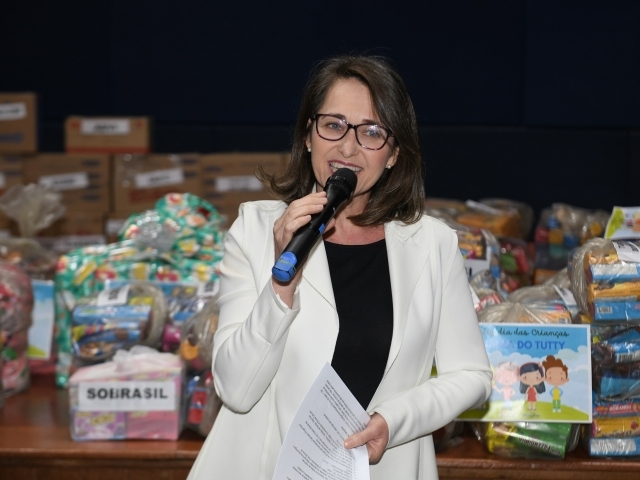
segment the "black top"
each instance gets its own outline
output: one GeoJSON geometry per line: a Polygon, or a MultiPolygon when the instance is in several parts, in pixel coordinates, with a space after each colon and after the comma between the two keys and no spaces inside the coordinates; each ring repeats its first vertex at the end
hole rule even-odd
{"type": "Polygon", "coordinates": [[[393,329],[393,306],[386,243],[384,239],[368,245],[342,245],[325,242],[325,246],[340,325],[332,366],[363,407],[367,408],[383,376],[389,353],[393,329]]]}

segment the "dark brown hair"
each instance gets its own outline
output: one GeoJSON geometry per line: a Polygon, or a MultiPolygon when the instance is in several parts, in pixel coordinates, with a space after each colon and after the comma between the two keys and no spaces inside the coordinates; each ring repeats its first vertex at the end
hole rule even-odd
{"type": "Polygon", "coordinates": [[[391,148],[398,148],[397,160],[392,169],[386,170],[371,191],[368,203],[363,213],[350,218],[358,226],[376,226],[392,220],[400,220],[406,223],[416,223],[422,215],[425,196],[423,178],[423,169],[416,118],[411,98],[398,72],[382,57],[349,55],[330,58],[320,63],[312,73],[303,93],[303,98],[295,128],[290,162],[286,171],[280,176],[266,174],[262,169],[258,169],[258,178],[282,201],[289,203],[310,193],[316,180],[311,166],[311,154],[307,151],[305,140],[310,133],[312,124],[308,121],[321,109],[328,92],[337,80],[356,79],[369,88],[374,110],[383,125],[392,131],[391,148]]]}
{"type": "Polygon", "coordinates": [[[549,355],[542,363],[547,373],[550,368],[561,368],[563,369],[568,379],[568,367],[564,364],[562,360],[551,355],[549,355]]]}

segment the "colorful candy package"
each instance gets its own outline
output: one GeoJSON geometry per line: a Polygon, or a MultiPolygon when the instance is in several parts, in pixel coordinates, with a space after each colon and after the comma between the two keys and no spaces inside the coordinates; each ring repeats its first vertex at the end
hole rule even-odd
{"type": "Polygon", "coordinates": [[[104,361],[114,355],[117,350],[128,349],[134,345],[145,345],[158,349],[167,318],[167,306],[162,290],[151,282],[131,281],[113,286],[109,285],[99,293],[78,299],[72,313],[71,339],[75,365],[82,365],[104,361]]]}
{"type": "Polygon", "coordinates": [[[56,342],[59,354],[56,375],[57,386],[65,386],[68,379],[72,357],[71,326],[73,321],[72,314],[77,299],[89,296],[104,289],[107,283],[118,280],[138,280],[161,283],[206,285],[218,279],[218,266],[223,254],[223,234],[218,228],[221,217],[209,203],[189,194],[169,194],[158,201],[156,210],[132,216],[121,232],[122,241],[109,245],[80,248],[60,257],[56,274],[56,342]]]}
{"type": "Polygon", "coordinates": [[[27,355],[28,349],[28,331],[32,323],[33,295],[30,279],[24,271],[16,265],[0,262],[0,338],[2,363],[1,378],[5,396],[25,390],[30,384],[30,373],[27,355]]]}

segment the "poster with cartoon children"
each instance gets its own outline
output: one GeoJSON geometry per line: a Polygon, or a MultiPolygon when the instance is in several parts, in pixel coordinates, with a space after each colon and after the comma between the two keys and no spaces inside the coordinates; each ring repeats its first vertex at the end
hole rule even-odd
{"type": "Polygon", "coordinates": [[[492,395],[483,407],[467,411],[460,415],[459,420],[591,423],[592,410],[590,337],[588,325],[483,324],[479,324],[493,371],[492,395]]]}

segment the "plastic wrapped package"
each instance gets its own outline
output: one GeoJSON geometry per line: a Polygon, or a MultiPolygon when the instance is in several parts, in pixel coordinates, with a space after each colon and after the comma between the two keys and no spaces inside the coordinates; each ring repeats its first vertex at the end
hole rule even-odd
{"type": "Polygon", "coordinates": [[[544,305],[551,307],[554,306],[559,306],[567,309],[575,323],[579,313],[579,309],[570,290],[558,286],[550,285],[537,285],[519,289],[511,293],[507,298],[507,302],[517,303],[534,306],[534,308],[539,308],[544,305]]]}
{"type": "Polygon", "coordinates": [[[464,422],[452,421],[443,427],[433,432],[432,434],[435,450],[440,451],[450,447],[453,447],[463,442],[462,436],[464,429],[464,422]]]}
{"type": "Polygon", "coordinates": [[[0,262],[0,338],[0,342],[3,346],[0,350],[3,365],[1,371],[4,394],[7,396],[27,389],[30,382],[30,373],[28,361],[28,331],[32,323],[33,295],[30,279],[22,269],[12,264],[0,262]]]}
{"type": "Polygon", "coordinates": [[[584,425],[582,431],[583,444],[587,452],[593,456],[635,456],[640,455],[640,397],[633,397],[621,400],[609,399],[601,399],[594,391],[593,402],[593,423],[589,425],[584,425]]]}
{"type": "Polygon", "coordinates": [[[194,315],[201,311],[218,288],[217,281],[210,284],[195,284],[163,282],[157,284],[163,291],[166,299],[169,311],[169,317],[163,333],[161,351],[176,352],[180,349],[181,335],[181,331],[185,322],[194,315]]]}
{"type": "Polygon", "coordinates": [[[456,221],[461,224],[471,227],[480,228],[487,230],[497,237],[512,237],[521,238],[521,219],[517,211],[494,208],[484,204],[470,200],[465,201],[467,209],[456,217],[456,221]]]}
{"type": "Polygon", "coordinates": [[[590,456],[599,457],[635,457],[640,455],[640,437],[630,437],[591,438],[587,431],[584,435],[583,447],[590,456]]]}
{"type": "Polygon", "coordinates": [[[5,397],[12,395],[25,390],[30,386],[30,372],[27,354],[28,350],[28,330],[19,330],[12,333],[0,332],[3,337],[2,342],[4,346],[0,354],[2,358],[2,380],[4,393],[5,397]]]}
{"type": "Polygon", "coordinates": [[[489,288],[479,287],[475,287],[471,286],[472,293],[472,297],[474,304],[474,309],[478,312],[489,306],[499,304],[504,302],[504,297],[497,291],[489,288]]]}
{"type": "MultiPolygon", "coordinates": [[[[4,371],[3,370],[3,363],[4,365],[3,359],[1,353],[3,350],[3,344],[4,340],[0,334],[0,372],[4,371]]],[[[3,383],[4,382],[0,381],[0,409],[2,409],[4,405],[4,394],[3,383]]]]}
{"type": "Polygon", "coordinates": [[[222,404],[222,402],[216,393],[213,383],[213,376],[211,370],[206,371],[193,374],[187,381],[185,405],[187,410],[186,415],[186,427],[206,437],[211,430],[222,404]]]}
{"type": "MultiPolygon", "coordinates": [[[[567,451],[572,450],[577,445],[579,429],[577,425],[554,423],[522,422],[493,422],[491,423],[473,423],[472,426],[478,438],[490,452],[500,456],[527,458],[563,459],[567,451]]],[[[486,323],[528,323],[551,324],[572,324],[572,313],[553,286],[544,287],[526,287],[511,293],[504,303],[488,306],[478,312],[478,321],[486,323]]],[[[493,377],[497,383],[511,383],[500,377],[500,373],[507,374],[507,369],[502,373],[500,367],[493,377]]],[[[509,368],[509,377],[517,379],[519,370],[516,364],[511,364],[516,370],[515,377],[509,368]]],[[[472,279],[471,286],[482,281],[480,277],[472,279]]]]}
{"type": "Polygon", "coordinates": [[[550,286],[555,285],[562,288],[569,289],[571,288],[571,281],[569,276],[569,272],[568,268],[563,268],[551,277],[544,282],[543,285],[550,286]]]}
{"type": "Polygon", "coordinates": [[[637,244],[629,242],[605,240],[601,239],[592,239],[574,252],[571,280],[577,303],[582,311],[587,313],[595,322],[602,321],[640,321],[640,249],[637,244]]]}
{"type": "Polygon", "coordinates": [[[22,269],[12,264],[4,262],[0,262],[0,330],[8,333],[12,333],[16,331],[28,329],[31,325],[32,321],[31,314],[33,307],[33,296],[30,278],[22,269]]]}
{"type": "Polygon", "coordinates": [[[69,380],[70,436],[76,441],[137,439],[176,440],[182,431],[182,394],[184,379],[184,369],[181,359],[175,354],[159,352],[145,346],[135,346],[129,351],[118,350],[110,362],[79,368],[69,380]]]}
{"type": "Polygon", "coordinates": [[[634,398],[640,399],[640,325],[635,324],[598,325],[594,324],[591,328],[592,342],[592,370],[593,388],[598,400],[610,402],[615,401],[624,401],[634,398]]]}
{"type": "Polygon", "coordinates": [[[532,207],[525,203],[509,199],[495,198],[480,199],[478,203],[491,207],[498,210],[509,212],[515,215],[519,218],[520,228],[518,238],[527,239],[533,226],[534,213],[532,207]]]}
{"type": "Polygon", "coordinates": [[[425,206],[427,210],[427,214],[439,218],[443,216],[453,219],[467,210],[467,207],[464,202],[459,200],[433,197],[429,197],[425,199],[425,206]]]}
{"type": "Polygon", "coordinates": [[[515,286],[516,289],[531,285],[533,280],[534,264],[533,258],[531,257],[527,243],[522,240],[511,238],[502,238],[500,241],[500,263],[501,269],[515,286]]]}
{"type": "Polygon", "coordinates": [[[531,323],[554,324],[572,324],[571,312],[564,305],[552,305],[541,303],[526,304],[510,302],[505,302],[500,304],[489,306],[478,312],[478,321],[485,323],[531,323]]]}
{"type": "MultiPolygon", "coordinates": [[[[536,253],[535,265],[537,270],[546,271],[557,271],[567,266],[569,254],[574,248],[584,244],[591,239],[602,236],[609,217],[608,213],[600,210],[590,211],[564,204],[558,203],[542,211],[535,233],[536,253]]],[[[543,283],[539,281],[535,283],[543,283]]]]}
{"type": "Polygon", "coordinates": [[[56,375],[57,386],[65,386],[68,378],[72,355],[70,332],[72,319],[69,305],[74,305],[75,299],[88,296],[104,289],[106,281],[123,280],[139,280],[162,283],[207,284],[218,279],[218,266],[223,254],[222,246],[223,233],[216,229],[218,215],[212,206],[192,195],[186,194],[169,194],[157,202],[157,211],[131,217],[123,229],[121,236],[129,239],[109,245],[80,248],[60,257],[56,274],[56,343],[59,354],[56,375]],[[203,218],[208,219],[204,226],[192,218],[203,218]]]}
{"type": "Polygon", "coordinates": [[[501,273],[500,266],[500,244],[493,234],[485,229],[469,227],[456,222],[446,215],[438,212],[432,212],[434,217],[442,221],[455,231],[458,238],[458,247],[464,259],[465,267],[470,277],[481,271],[487,270],[494,278],[499,278],[501,273]]]}
{"type": "Polygon", "coordinates": [[[582,430],[583,447],[592,456],[640,456],[640,372],[640,326],[627,323],[593,324],[591,328],[592,341],[593,421],[591,425],[585,425],[582,430]]]}
{"type": "Polygon", "coordinates": [[[491,275],[490,271],[485,270],[474,275],[469,282],[470,287],[475,310],[478,312],[489,306],[499,304],[505,301],[505,297],[506,295],[504,291],[500,292],[498,288],[499,282],[491,275]]]}
{"type": "MultiPolygon", "coordinates": [[[[0,198],[0,207],[8,217],[14,219],[18,225],[20,234],[24,238],[8,238],[0,239],[0,259],[17,265],[23,269],[34,282],[51,281],[54,277],[58,255],[44,248],[34,240],[30,238],[63,216],[66,210],[62,203],[62,197],[60,192],[39,184],[15,185],[6,191],[0,198]]],[[[52,330],[54,319],[51,309],[46,310],[46,315],[38,309],[33,315],[39,315],[34,320],[35,326],[32,332],[32,341],[41,347],[37,352],[39,358],[29,358],[31,373],[51,373],[55,367],[56,361],[52,330]]],[[[39,288],[34,284],[34,289],[39,288]]]]}
{"type": "Polygon", "coordinates": [[[217,297],[212,297],[202,310],[191,317],[183,324],[181,335],[180,354],[187,364],[187,367],[192,370],[201,371],[212,368],[213,338],[217,328],[219,311],[217,304],[217,297]]]}
{"type": "Polygon", "coordinates": [[[62,217],[67,210],[62,204],[60,192],[40,184],[30,184],[28,185],[15,185],[8,189],[0,198],[0,207],[8,216],[16,221],[22,237],[31,238],[39,231],[49,226],[56,220],[62,217]]]}
{"type": "Polygon", "coordinates": [[[58,255],[44,248],[34,240],[25,238],[2,238],[0,241],[0,260],[17,265],[25,271],[30,278],[48,280],[53,279],[58,258],[58,255]]]}
{"type": "Polygon", "coordinates": [[[194,195],[186,193],[173,193],[164,196],[157,202],[154,210],[131,216],[122,227],[120,234],[120,240],[134,240],[144,248],[151,247],[160,251],[171,251],[188,258],[196,256],[202,260],[213,260],[217,257],[217,253],[222,250],[224,237],[221,227],[223,219],[212,204],[194,195]]]}
{"type": "Polygon", "coordinates": [[[87,297],[79,298],[72,308],[72,328],[71,335],[74,360],[74,364],[81,365],[101,362],[111,357],[119,350],[128,349],[135,345],[144,345],[158,349],[167,319],[167,306],[162,290],[151,282],[139,282],[121,283],[114,287],[108,284],[105,290],[87,297]]]}
{"type": "Polygon", "coordinates": [[[135,280],[157,282],[207,283],[218,279],[217,269],[219,261],[213,262],[199,260],[195,258],[183,259],[166,254],[162,254],[152,249],[140,250],[132,240],[108,245],[82,248],[68,253],[60,258],[56,275],[56,343],[58,351],[58,361],[56,373],[57,386],[65,386],[67,381],[72,358],[71,331],[73,309],[78,298],[89,296],[104,289],[107,282],[118,280],[135,280]]]}
{"type": "Polygon", "coordinates": [[[579,441],[579,426],[575,424],[563,423],[528,422],[488,422],[484,423],[474,422],[470,424],[479,441],[483,443],[490,453],[511,458],[552,459],[563,459],[567,453],[575,449],[579,441]]]}

